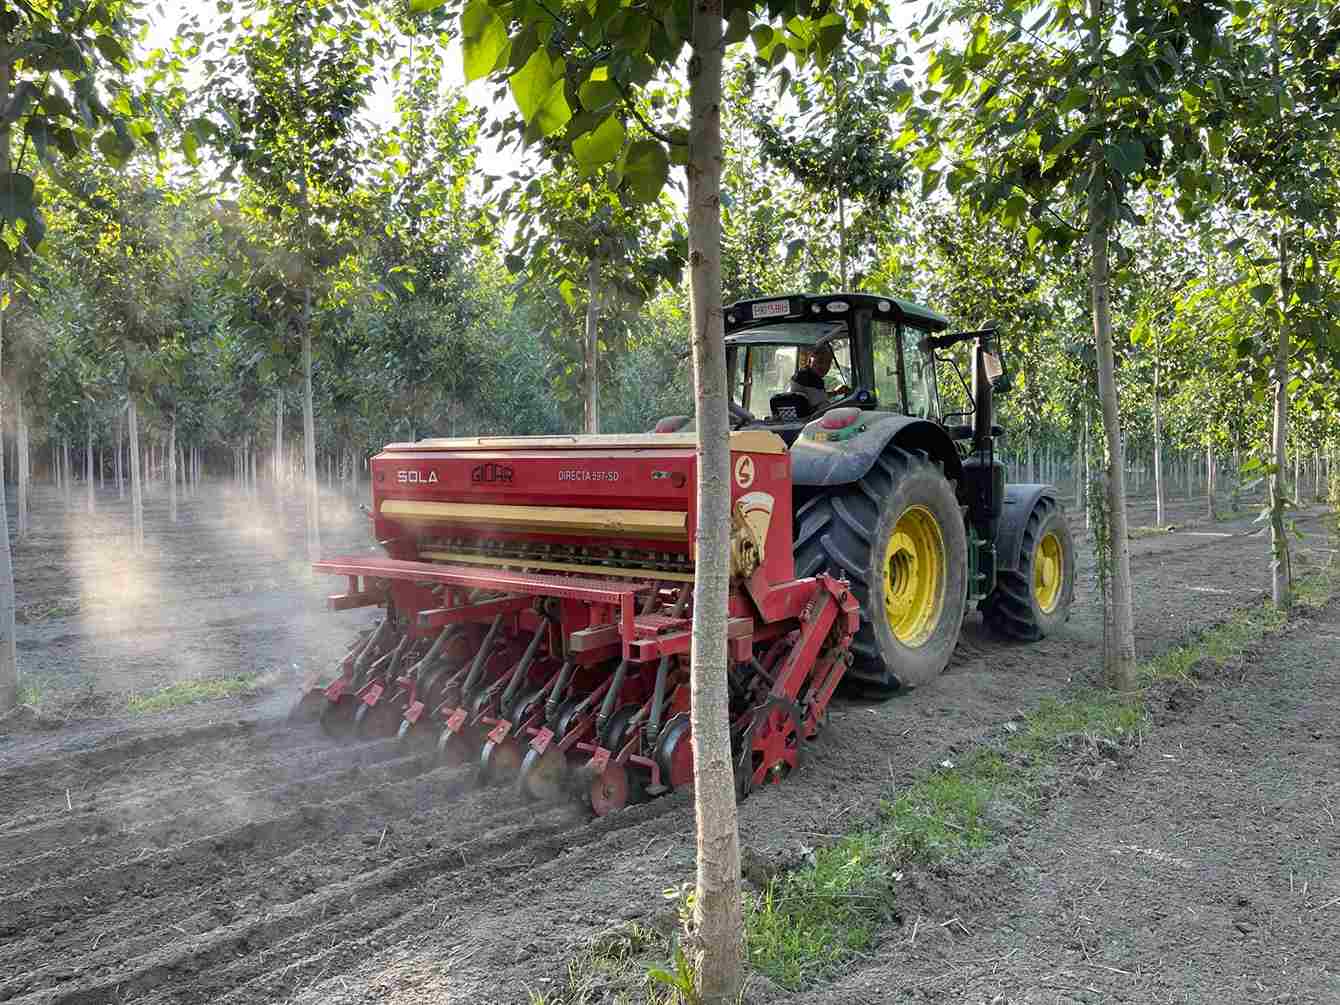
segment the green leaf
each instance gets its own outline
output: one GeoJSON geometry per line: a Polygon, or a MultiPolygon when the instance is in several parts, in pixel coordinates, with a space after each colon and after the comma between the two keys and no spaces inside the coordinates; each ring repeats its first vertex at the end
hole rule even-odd
{"type": "Polygon", "coordinates": [[[750,31],[748,12],[747,8],[739,7],[731,12],[723,37],[723,44],[730,45],[738,43],[749,37],[750,31]]]}
{"type": "Polygon", "coordinates": [[[659,142],[652,140],[639,140],[630,146],[622,171],[624,184],[635,201],[642,203],[650,203],[656,200],[668,179],[669,162],[666,150],[659,142]]]}
{"type": "Polygon", "coordinates": [[[611,115],[595,129],[573,141],[573,153],[584,172],[589,172],[614,160],[618,155],[624,144],[626,133],[623,123],[615,116],[611,115]]]}
{"type": "Polygon", "coordinates": [[[570,309],[576,309],[578,302],[578,291],[574,283],[569,279],[564,279],[559,285],[559,292],[563,299],[570,309]]]}
{"type": "Polygon", "coordinates": [[[1047,150],[1043,160],[1042,171],[1047,172],[1059,158],[1083,138],[1088,129],[1087,124],[1069,133],[1053,146],[1047,150]]]}
{"type": "Polygon", "coordinates": [[[1089,101],[1090,93],[1088,87],[1076,86],[1068,91],[1057,107],[1057,114],[1066,114],[1082,107],[1089,101]]]}
{"type": "Polygon", "coordinates": [[[1107,144],[1103,148],[1104,157],[1111,169],[1124,176],[1138,174],[1145,167],[1145,149],[1143,144],[1135,140],[1124,140],[1107,144]]]}
{"type": "MultiPolygon", "coordinates": [[[[509,40],[505,24],[494,12],[486,0],[470,0],[461,16],[462,45],[464,77],[467,83],[482,78],[491,72],[509,40]]],[[[418,9],[432,10],[446,0],[414,0],[412,11],[422,12],[418,9]]]]}
{"type": "Polygon", "coordinates": [[[34,181],[29,175],[12,173],[0,173],[0,218],[11,224],[21,219],[30,219],[34,212],[34,181]]]}
{"type": "Polygon", "coordinates": [[[565,99],[562,60],[551,61],[546,50],[540,47],[531,57],[524,66],[510,77],[509,86],[523,119],[538,130],[541,136],[549,136],[565,125],[573,115],[565,99]]]}
{"type": "Polygon", "coordinates": [[[578,92],[583,108],[592,111],[600,111],[619,100],[621,93],[616,84],[606,79],[596,79],[592,78],[581,85],[578,92]]]}
{"type": "Polygon", "coordinates": [[[414,14],[426,13],[434,10],[444,5],[448,0],[411,0],[410,7],[410,12],[414,14]]]}
{"type": "Polygon", "coordinates": [[[1045,234],[1037,224],[1033,224],[1029,228],[1026,235],[1027,246],[1031,252],[1035,250],[1045,234]]]}
{"type": "Polygon", "coordinates": [[[1259,284],[1252,287],[1249,292],[1253,299],[1259,304],[1263,306],[1270,301],[1274,294],[1274,288],[1268,284],[1259,284]]]}
{"type": "Polygon", "coordinates": [[[181,146],[182,152],[189,164],[193,165],[198,165],[199,161],[198,151],[199,141],[195,133],[188,130],[182,134],[181,146]]]}

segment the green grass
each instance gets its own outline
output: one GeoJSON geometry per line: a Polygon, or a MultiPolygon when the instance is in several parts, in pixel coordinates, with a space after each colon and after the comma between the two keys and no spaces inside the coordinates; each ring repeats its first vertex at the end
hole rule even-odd
{"type": "Polygon", "coordinates": [[[255,694],[261,688],[263,675],[258,673],[252,673],[220,678],[213,678],[179,682],[129,697],[125,709],[132,714],[149,714],[161,712],[209,700],[255,694]]]}

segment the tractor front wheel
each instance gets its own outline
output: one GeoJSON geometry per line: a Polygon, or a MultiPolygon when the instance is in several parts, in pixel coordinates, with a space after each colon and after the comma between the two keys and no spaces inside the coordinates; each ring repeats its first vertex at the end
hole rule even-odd
{"type": "Polygon", "coordinates": [[[925,455],[887,446],[869,472],[857,484],[822,492],[808,500],[797,512],[796,570],[801,577],[826,571],[845,574],[862,605],[862,622],[852,646],[856,662],[845,677],[867,691],[881,695],[928,682],[944,671],[959,637],[966,605],[967,544],[963,519],[951,482],[925,455]]]}
{"type": "Polygon", "coordinates": [[[1050,634],[1068,618],[1075,585],[1075,552],[1070,530],[1059,505],[1053,499],[1043,498],[1030,514],[1023,532],[1017,570],[998,572],[996,589],[978,604],[985,622],[997,635],[1022,641],[1036,641],[1050,634]]]}

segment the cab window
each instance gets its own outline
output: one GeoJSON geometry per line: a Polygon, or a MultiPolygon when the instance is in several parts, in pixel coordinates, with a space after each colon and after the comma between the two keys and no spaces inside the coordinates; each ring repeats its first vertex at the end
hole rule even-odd
{"type": "Polygon", "coordinates": [[[901,325],[889,320],[873,319],[872,324],[872,343],[875,386],[879,408],[897,411],[907,415],[928,418],[934,417],[936,397],[935,370],[931,353],[918,348],[927,333],[919,329],[901,325]]]}

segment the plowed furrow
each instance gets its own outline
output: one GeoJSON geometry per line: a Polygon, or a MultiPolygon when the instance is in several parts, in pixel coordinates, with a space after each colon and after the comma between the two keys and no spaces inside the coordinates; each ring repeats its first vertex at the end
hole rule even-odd
{"type": "MultiPolygon", "coordinates": [[[[509,802],[489,814],[499,797],[496,792],[470,791],[463,798],[429,812],[385,825],[384,837],[364,834],[331,835],[316,848],[303,847],[272,859],[259,859],[254,870],[219,870],[211,861],[199,858],[171,863],[171,876],[147,897],[128,896],[102,905],[90,901],[82,918],[63,913],[48,925],[29,925],[24,936],[0,948],[0,988],[25,976],[34,960],[78,960],[82,955],[100,948],[125,960],[143,956],[181,939],[203,936],[216,929],[262,915],[279,905],[295,902],[324,888],[403,860],[461,843],[478,833],[481,820],[495,828],[524,823],[536,816],[534,808],[509,802]]],[[[49,972],[68,977],[81,971],[57,964],[49,972]]]]}
{"type": "Polygon", "coordinates": [[[0,861],[8,860],[15,866],[44,853],[94,840],[104,840],[132,834],[177,833],[192,831],[191,819],[212,819],[216,827],[219,816],[236,818],[240,810],[255,802],[289,804],[298,799],[309,800],[324,798],[321,791],[342,784],[376,765],[405,756],[405,750],[392,739],[364,746],[340,747],[328,743],[318,748],[299,748],[281,753],[277,763],[213,775],[206,770],[197,770],[192,785],[141,788],[118,802],[101,801],[86,809],[77,804],[74,812],[66,811],[54,820],[46,817],[0,832],[0,861]]]}
{"type": "MultiPolygon", "coordinates": [[[[322,803],[301,804],[291,811],[219,830],[216,816],[214,833],[192,837],[174,847],[128,854],[125,842],[108,849],[94,844],[83,859],[68,852],[56,852],[37,860],[50,867],[65,862],[65,877],[61,882],[39,884],[0,900],[0,939],[13,937],[26,927],[54,924],[98,906],[125,897],[145,898],[181,890],[176,874],[185,868],[188,874],[202,861],[209,870],[234,870],[244,874],[254,863],[305,845],[318,855],[322,842],[337,834],[379,832],[389,821],[428,809],[473,788],[475,773],[474,766],[438,770],[397,782],[388,782],[396,770],[415,775],[421,768],[411,758],[362,773],[359,790],[322,803]],[[99,860],[94,868],[76,872],[79,865],[86,865],[95,851],[99,860]]],[[[16,884],[6,880],[4,885],[12,890],[16,884]]]]}
{"type": "Polygon", "coordinates": [[[440,885],[475,864],[516,852],[518,846],[561,832],[582,831],[587,821],[566,806],[545,811],[522,813],[524,819],[476,840],[443,848],[343,881],[327,884],[316,892],[194,938],[179,939],[175,944],[128,959],[122,946],[101,947],[78,960],[49,965],[0,984],[0,1001],[70,1005],[100,1005],[112,998],[136,998],[168,982],[174,982],[173,997],[181,1001],[183,976],[199,970],[221,966],[295,935],[307,940],[330,939],[325,929],[356,926],[369,914],[388,920],[403,912],[404,905],[418,902],[400,896],[411,884],[440,885]],[[351,904],[372,904],[351,912],[351,904]]]}
{"type": "MultiPolygon", "coordinates": [[[[687,796],[672,796],[602,818],[575,832],[558,832],[522,846],[490,864],[485,876],[471,876],[480,869],[464,870],[461,876],[425,883],[409,910],[389,918],[378,904],[360,920],[323,924],[317,932],[299,934],[216,971],[203,971],[167,992],[162,1000],[199,1002],[214,1005],[250,1005],[288,999],[332,971],[349,975],[358,961],[375,968],[378,953],[409,945],[432,954],[433,949],[421,943],[438,929],[450,934],[446,941],[459,945],[469,941],[472,926],[482,918],[524,910],[547,890],[571,890],[574,904],[587,903],[582,882],[608,875],[609,865],[646,845],[645,828],[678,811],[685,817],[684,840],[692,842],[691,804],[687,796]]],[[[542,912],[535,924],[545,924],[542,912]]]]}

